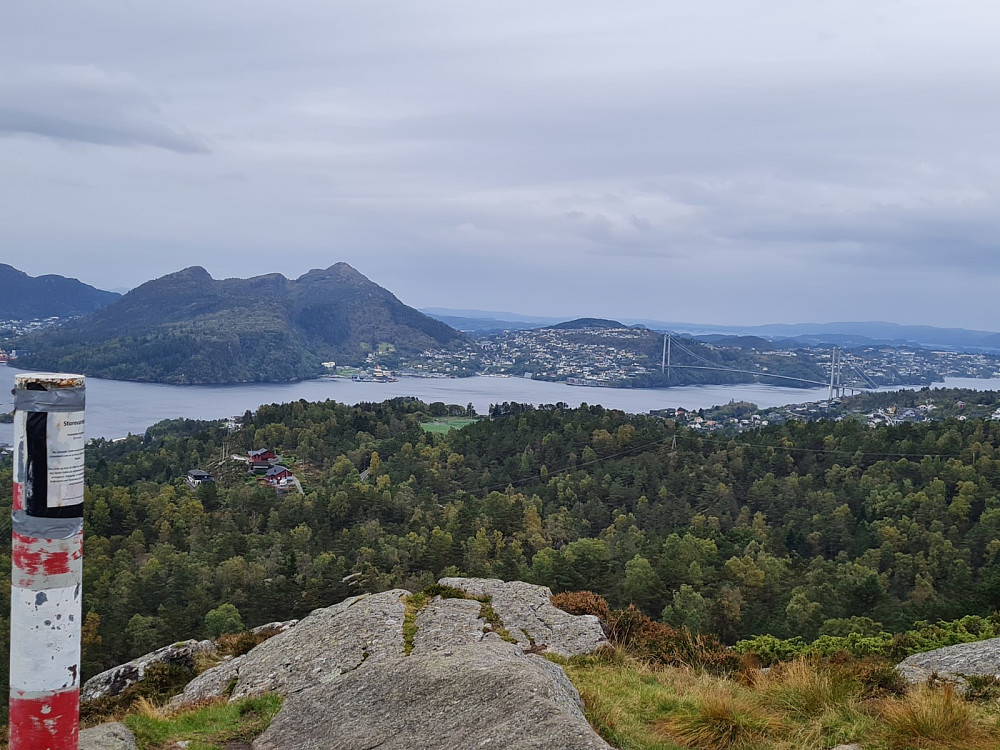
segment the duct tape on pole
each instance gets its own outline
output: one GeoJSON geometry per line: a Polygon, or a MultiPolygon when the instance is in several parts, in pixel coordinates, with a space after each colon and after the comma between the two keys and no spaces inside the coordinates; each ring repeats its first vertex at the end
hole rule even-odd
{"type": "Polygon", "coordinates": [[[12,551],[10,669],[10,750],[78,750],[84,467],[85,378],[81,375],[26,373],[15,375],[14,402],[14,473],[12,515],[12,551]]]}

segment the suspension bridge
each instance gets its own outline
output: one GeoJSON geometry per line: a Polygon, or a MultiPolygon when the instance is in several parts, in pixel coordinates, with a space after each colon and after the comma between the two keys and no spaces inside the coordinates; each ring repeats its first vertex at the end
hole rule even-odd
{"type": "Polygon", "coordinates": [[[674,339],[673,334],[664,334],[661,373],[666,374],[668,383],[673,369],[706,370],[750,375],[809,384],[816,386],[829,387],[829,399],[839,398],[847,393],[855,393],[877,389],[878,385],[866,374],[853,357],[845,357],[839,347],[834,347],[831,356],[829,381],[777,374],[761,370],[750,370],[723,366],[698,354],[674,339]],[[673,359],[673,348],[679,349],[695,361],[704,364],[674,364],[673,359]],[[862,380],[863,384],[845,382],[844,375],[845,366],[862,380]]]}

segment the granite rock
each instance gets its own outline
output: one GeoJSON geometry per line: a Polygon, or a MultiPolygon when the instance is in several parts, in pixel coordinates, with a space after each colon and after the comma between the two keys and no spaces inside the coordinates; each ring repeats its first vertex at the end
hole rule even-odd
{"type": "Polygon", "coordinates": [[[271,726],[253,743],[253,750],[410,750],[465,750],[611,750],[591,728],[583,715],[581,698],[560,667],[495,637],[481,641],[447,650],[427,650],[404,657],[363,663],[359,668],[289,695],[271,726]]]}
{"type": "Polygon", "coordinates": [[[481,604],[477,601],[460,599],[445,599],[436,597],[418,613],[416,620],[417,632],[414,638],[412,654],[420,654],[435,651],[448,651],[457,647],[481,642],[488,635],[492,638],[500,638],[494,633],[486,633],[488,622],[480,617],[481,604]]]}
{"type": "Polygon", "coordinates": [[[900,663],[897,668],[904,678],[911,683],[925,682],[933,676],[946,679],[962,682],[962,677],[976,675],[1000,677],[1000,637],[976,642],[959,644],[909,656],[900,663]]]}
{"type": "Polygon", "coordinates": [[[517,581],[507,582],[496,579],[470,578],[441,578],[440,584],[458,589],[474,597],[490,596],[492,608],[512,637],[524,646],[536,646],[543,650],[566,657],[591,653],[608,643],[598,618],[592,615],[574,616],[551,604],[551,590],[547,587],[517,581]]]}
{"type": "Polygon", "coordinates": [[[109,723],[79,731],[79,750],[137,750],[136,740],[132,732],[124,725],[120,723],[109,723]]]}
{"type": "Polygon", "coordinates": [[[232,700],[268,692],[284,694],[328,680],[355,669],[367,660],[378,661],[403,654],[402,626],[405,612],[402,600],[409,592],[397,589],[377,594],[356,596],[330,607],[316,610],[289,629],[265,641],[237,660],[221,663],[198,676],[171,704],[182,705],[213,697],[225,696],[227,686],[232,688],[230,695],[232,700]]]}

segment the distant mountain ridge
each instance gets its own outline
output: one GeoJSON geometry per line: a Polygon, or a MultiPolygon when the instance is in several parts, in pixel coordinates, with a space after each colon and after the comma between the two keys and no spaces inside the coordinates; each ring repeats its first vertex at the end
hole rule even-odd
{"type": "MultiPolygon", "coordinates": [[[[745,325],[721,325],[625,317],[621,319],[627,326],[642,325],[660,332],[688,333],[708,342],[707,336],[753,336],[775,341],[790,339],[796,344],[853,346],[874,345],[906,345],[962,351],[1000,351],[1000,333],[991,331],[923,325],[908,325],[879,321],[745,325]]],[[[424,312],[438,319],[447,319],[450,325],[463,330],[474,331],[541,328],[568,319],[556,317],[535,317],[512,312],[491,312],[465,309],[425,308],[424,312]]]]}
{"type": "Polygon", "coordinates": [[[923,325],[906,325],[880,321],[782,324],[770,324],[754,326],[729,326],[640,320],[632,322],[640,322],[658,330],[672,330],[696,335],[715,334],[738,336],[755,336],[777,341],[790,340],[802,344],[825,344],[845,346],[880,345],[901,346],[905,345],[961,351],[971,350],[1000,351],[1000,333],[960,328],[946,328],[923,325]]]}
{"type": "Polygon", "coordinates": [[[33,277],[7,264],[0,264],[0,320],[24,320],[84,315],[112,303],[121,296],[117,293],[101,290],[75,279],[52,274],[33,277]]]}
{"type": "Polygon", "coordinates": [[[25,337],[18,345],[31,352],[20,361],[24,367],[78,371],[102,377],[157,382],[190,383],[277,382],[317,376],[324,360],[357,365],[380,346],[389,351],[411,353],[430,348],[448,348],[466,341],[466,336],[402,303],[396,297],[343,262],[328,268],[313,270],[292,281],[277,273],[243,279],[214,280],[204,268],[194,266],[143,284],[110,305],[62,327],[25,337]]]}
{"type": "Polygon", "coordinates": [[[546,328],[564,330],[595,329],[623,329],[629,327],[618,321],[608,319],[592,318],[578,318],[576,319],[567,321],[552,325],[546,326],[546,328]]]}

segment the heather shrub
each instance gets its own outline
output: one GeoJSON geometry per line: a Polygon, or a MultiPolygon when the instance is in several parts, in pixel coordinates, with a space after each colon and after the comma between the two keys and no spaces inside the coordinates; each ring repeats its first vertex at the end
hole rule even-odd
{"type": "Polygon", "coordinates": [[[280,632],[277,628],[259,630],[259,632],[247,631],[221,635],[216,641],[217,648],[220,655],[237,656],[243,655],[261,643],[267,640],[280,632]]]}
{"type": "Polygon", "coordinates": [[[611,615],[610,607],[604,598],[590,591],[578,591],[576,592],[566,592],[554,595],[551,600],[553,605],[573,615],[594,615],[601,621],[602,626],[606,626],[610,619],[611,615]]]}
{"type": "Polygon", "coordinates": [[[896,668],[894,663],[882,657],[868,657],[860,660],[853,660],[839,666],[835,669],[847,678],[854,681],[859,686],[859,698],[866,699],[905,695],[909,685],[896,668]]]}
{"type": "Polygon", "coordinates": [[[674,665],[685,665],[718,673],[734,671],[740,668],[742,661],[740,655],[726,648],[713,636],[692,633],[686,628],[675,628],[653,620],[631,604],[628,608],[611,611],[607,631],[610,642],[637,657],[654,663],[674,665]]]}
{"type": "Polygon", "coordinates": [[[965,678],[965,686],[962,696],[965,700],[973,702],[1000,702],[1000,679],[993,675],[970,675],[965,678]]]}

